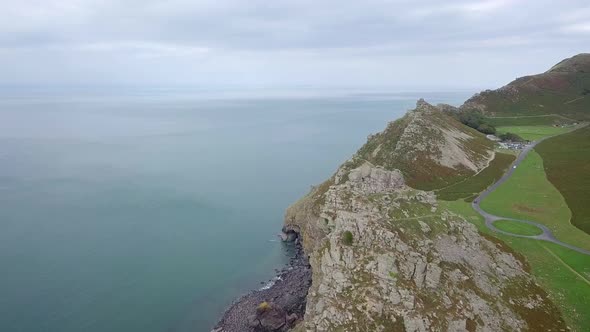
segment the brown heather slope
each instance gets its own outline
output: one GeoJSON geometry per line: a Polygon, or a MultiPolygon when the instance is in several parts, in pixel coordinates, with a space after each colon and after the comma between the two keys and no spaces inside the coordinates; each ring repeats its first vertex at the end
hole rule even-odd
{"type": "Polygon", "coordinates": [[[487,90],[473,96],[461,106],[461,110],[479,110],[488,116],[533,115],[557,114],[578,120],[590,120],[590,54],[583,53],[573,57],[563,60],[544,73],[536,75],[522,77],[497,90],[487,90]]]}

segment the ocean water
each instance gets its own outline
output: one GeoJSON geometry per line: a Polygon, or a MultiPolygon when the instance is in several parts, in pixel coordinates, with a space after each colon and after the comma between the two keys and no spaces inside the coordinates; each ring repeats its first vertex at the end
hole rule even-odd
{"type": "Polygon", "coordinates": [[[274,269],[282,267],[289,259],[283,244],[276,241],[285,208],[327,177],[365,142],[367,135],[383,129],[387,122],[399,117],[421,96],[432,102],[461,103],[472,92],[431,93],[372,93],[365,91],[270,93],[263,91],[240,93],[206,93],[202,91],[150,90],[113,91],[5,89],[0,96],[0,331],[47,332],[208,331],[232,300],[274,276],[274,269]]]}

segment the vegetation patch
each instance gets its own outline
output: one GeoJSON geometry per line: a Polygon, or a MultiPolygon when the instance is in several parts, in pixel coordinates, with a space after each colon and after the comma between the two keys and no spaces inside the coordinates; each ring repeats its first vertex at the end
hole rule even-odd
{"type": "Polygon", "coordinates": [[[353,244],[353,234],[349,231],[344,231],[342,235],[342,243],[349,246],[353,244]]]}
{"type": "Polygon", "coordinates": [[[436,192],[438,198],[443,200],[452,201],[459,199],[472,199],[477,194],[481,192],[501,178],[504,173],[515,159],[514,155],[502,153],[496,153],[495,158],[491,161],[489,166],[474,176],[470,177],[463,181],[450,186],[436,192]]]}
{"type": "Polygon", "coordinates": [[[546,178],[543,161],[538,153],[531,151],[519,166],[515,170],[511,178],[504,183],[481,202],[481,207],[486,211],[493,214],[510,218],[530,220],[541,223],[548,227],[559,240],[582,248],[590,250],[590,236],[577,228],[570,223],[571,213],[562,195],[546,178]]]}
{"type": "Polygon", "coordinates": [[[497,128],[497,132],[499,136],[505,134],[510,133],[516,135],[523,138],[523,139],[532,141],[549,136],[555,135],[567,132],[569,129],[564,127],[544,126],[503,126],[497,128]]]}
{"type": "Polygon", "coordinates": [[[465,125],[477,130],[482,133],[487,134],[496,134],[496,129],[494,125],[490,124],[488,120],[479,111],[471,110],[467,110],[465,111],[455,112],[454,114],[459,121],[465,125]]]}
{"type": "Polygon", "coordinates": [[[313,210],[316,215],[320,215],[320,209],[325,203],[325,193],[329,190],[330,186],[334,185],[334,177],[330,178],[318,186],[313,188],[311,192],[312,198],[314,203],[313,210]]]}
{"type": "Polygon", "coordinates": [[[546,292],[540,287],[527,279],[521,277],[515,279],[502,290],[502,297],[509,302],[511,307],[527,322],[527,326],[530,331],[555,331],[564,330],[566,325],[558,310],[552,302],[547,300],[546,292]],[[541,301],[537,298],[531,300],[529,296],[531,289],[542,294],[541,301]],[[529,306],[533,300],[535,301],[533,306],[529,306]]]}
{"type": "Polygon", "coordinates": [[[494,222],[494,226],[499,229],[513,234],[522,235],[533,236],[542,234],[544,232],[540,228],[534,225],[529,224],[515,221],[507,220],[499,220],[494,222]]]}
{"type": "Polygon", "coordinates": [[[260,313],[265,312],[271,309],[271,305],[269,303],[265,301],[265,302],[260,303],[257,308],[257,311],[260,313]]]}
{"type": "Polygon", "coordinates": [[[563,195],[572,214],[571,222],[575,226],[590,235],[590,127],[587,126],[572,132],[549,139],[543,142],[536,147],[536,151],[540,154],[543,159],[545,171],[548,179],[559,191],[563,195]]]}
{"type": "Polygon", "coordinates": [[[526,141],[525,139],[518,135],[510,132],[506,132],[506,133],[499,134],[498,137],[503,141],[518,142],[522,142],[526,141]]]}
{"type": "Polygon", "coordinates": [[[519,256],[525,257],[531,272],[542,288],[547,291],[550,299],[556,304],[568,324],[576,331],[585,331],[590,325],[590,315],[587,315],[587,309],[590,305],[590,256],[573,251],[551,243],[530,239],[513,237],[494,232],[487,228],[483,219],[477,212],[472,209],[471,205],[461,200],[452,202],[440,201],[441,207],[463,216],[467,220],[473,223],[483,235],[490,239],[496,239],[500,245],[507,246],[519,256]]]}

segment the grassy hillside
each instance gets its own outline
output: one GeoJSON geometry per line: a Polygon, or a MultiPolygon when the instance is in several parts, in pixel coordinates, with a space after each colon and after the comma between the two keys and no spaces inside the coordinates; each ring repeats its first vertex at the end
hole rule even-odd
{"type": "Polygon", "coordinates": [[[581,54],[563,61],[546,72],[537,75],[522,77],[499,89],[485,91],[470,98],[461,108],[482,110],[487,116],[530,115],[557,114],[578,120],[590,119],[590,54],[581,54]]]}
{"type": "Polygon", "coordinates": [[[587,310],[590,306],[590,256],[581,254],[550,243],[508,236],[493,232],[485,226],[483,218],[472,209],[469,203],[459,200],[452,202],[440,202],[441,206],[463,216],[475,225],[481,233],[493,238],[501,240],[497,245],[507,245],[517,253],[525,257],[530,266],[530,270],[538,282],[548,293],[553,301],[558,305],[568,324],[575,331],[586,331],[590,325],[590,315],[587,314],[587,310]]]}
{"type": "Polygon", "coordinates": [[[541,143],[535,148],[543,159],[545,171],[550,182],[558,189],[565,199],[571,211],[572,215],[571,223],[590,235],[590,128],[588,126],[570,133],[558,136],[541,143]]]}
{"type": "Polygon", "coordinates": [[[590,250],[590,236],[576,228],[570,223],[571,213],[562,195],[546,178],[542,160],[538,153],[532,151],[517,168],[511,178],[481,202],[481,207],[486,211],[496,215],[520,219],[532,220],[546,225],[559,240],[583,248],[590,250]]]}
{"type": "Polygon", "coordinates": [[[452,201],[459,199],[465,199],[469,202],[489,186],[501,178],[504,173],[515,159],[514,155],[502,153],[496,153],[494,160],[490,164],[489,166],[477,174],[453,185],[447,187],[436,192],[438,198],[443,200],[452,201]]]}

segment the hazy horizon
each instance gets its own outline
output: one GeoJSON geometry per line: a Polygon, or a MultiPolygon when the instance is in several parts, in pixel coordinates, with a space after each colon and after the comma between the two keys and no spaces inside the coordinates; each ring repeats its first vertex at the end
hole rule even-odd
{"type": "Polygon", "coordinates": [[[17,3],[4,3],[2,8],[5,15],[0,25],[0,87],[20,85],[29,86],[175,86],[216,87],[232,86],[244,88],[255,87],[387,87],[393,90],[403,89],[422,90],[497,88],[520,76],[544,71],[564,58],[586,51],[581,45],[590,45],[590,8],[585,1],[568,1],[566,7],[563,2],[507,0],[423,2],[372,0],[368,2],[340,1],[252,1],[247,3],[238,1],[125,1],[62,0],[46,1],[25,0],[17,3]]]}

